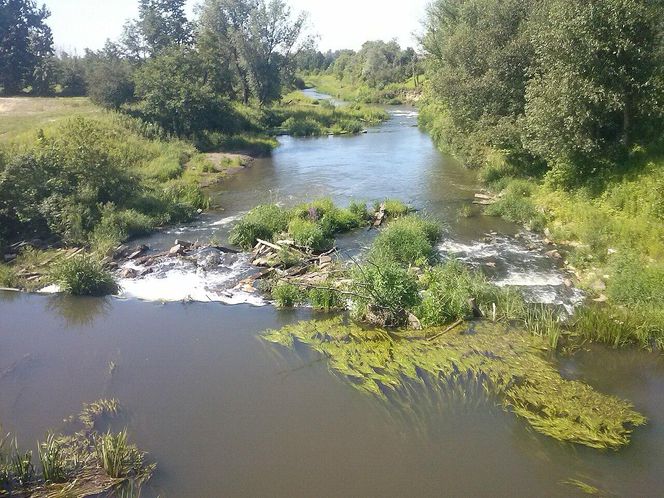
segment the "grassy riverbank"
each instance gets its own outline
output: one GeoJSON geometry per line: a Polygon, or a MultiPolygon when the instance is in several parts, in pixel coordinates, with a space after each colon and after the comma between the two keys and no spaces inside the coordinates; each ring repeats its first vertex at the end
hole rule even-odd
{"type": "Polygon", "coordinates": [[[413,77],[402,83],[390,83],[381,88],[373,88],[364,83],[352,83],[345,80],[339,80],[335,75],[322,73],[323,74],[308,74],[304,76],[305,83],[321,92],[349,102],[358,102],[370,104],[387,104],[391,105],[408,104],[414,104],[419,99],[421,92],[421,85],[417,86],[413,77]]]}

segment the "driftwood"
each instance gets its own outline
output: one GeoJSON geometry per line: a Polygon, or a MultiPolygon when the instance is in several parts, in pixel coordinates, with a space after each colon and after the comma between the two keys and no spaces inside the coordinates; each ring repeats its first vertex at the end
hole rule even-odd
{"type": "Polygon", "coordinates": [[[427,339],[428,341],[432,341],[450,332],[457,327],[463,323],[465,321],[462,319],[458,320],[443,331],[428,338],[427,339]]]}
{"type": "Polygon", "coordinates": [[[481,193],[477,193],[474,195],[474,199],[473,204],[480,205],[490,205],[494,204],[497,200],[497,196],[481,193]]]}
{"type": "Polygon", "coordinates": [[[377,227],[381,226],[385,219],[386,218],[385,203],[381,203],[378,211],[375,213],[374,218],[373,227],[377,227]]]}

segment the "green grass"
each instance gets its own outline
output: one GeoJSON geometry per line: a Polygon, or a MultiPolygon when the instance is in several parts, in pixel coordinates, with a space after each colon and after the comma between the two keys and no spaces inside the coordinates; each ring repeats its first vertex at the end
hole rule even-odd
{"type": "Polygon", "coordinates": [[[253,209],[236,224],[231,231],[230,238],[230,243],[244,249],[251,249],[256,245],[257,239],[261,239],[271,241],[275,235],[284,231],[288,227],[289,217],[287,211],[275,205],[260,205],[253,209]]]}
{"type": "Polygon", "coordinates": [[[14,97],[10,98],[0,98],[0,142],[12,141],[16,136],[39,128],[52,126],[56,122],[76,116],[82,116],[91,117],[100,115],[105,112],[99,107],[91,103],[89,99],[85,97],[77,98],[14,97]]]}
{"type": "Polygon", "coordinates": [[[326,233],[320,223],[296,217],[290,221],[288,228],[288,234],[297,245],[304,247],[314,252],[323,252],[330,249],[333,245],[334,241],[326,233]]]}
{"type": "Polygon", "coordinates": [[[346,81],[339,80],[335,75],[329,74],[307,74],[304,78],[307,85],[315,88],[320,92],[348,102],[359,102],[367,104],[392,104],[397,105],[413,101],[420,93],[421,88],[416,88],[412,78],[402,83],[394,83],[386,85],[384,88],[372,88],[365,84],[357,84],[346,81]]]}
{"type": "Polygon", "coordinates": [[[356,104],[339,107],[309,99],[300,92],[295,93],[284,96],[282,104],[276,105],[271,109],[273,115],[272,119],[278,124],[276,128],[279,132],[301,137],[331,134],[337,135],[342,134],[357,134],[370,126],[374,126],[387,119],[389,115],[382,109],[356,104]]]}
{"type": "Polygon", "coordinates": [[[78,296],[101,296],[115,293],[118,290],[117,285],[111,273],[105,269],[102,263],[93,256],[87,255],[78,255],[71,258],[60,261],[54,265],[51,271],[51,277],[53,281],[58,284],[63,292],[78,296]]]}
{"type": "Polygon", "coordinates": [[[368,257],[375,262],[392,261],[404,265],[421,265],[435,260],[436,252],[433,245],[442,237],[442,230],[437,223],[415,215],[409,215],[392,221],[381,231],[373,243],[368,257]]]}
{"type": "Polygon", "coordinates": [[[300,287],[286,282],[278,282],[272,289],[272,297],[279,308],[288,308],[303,303],[306,299],[306,295],[300,287]]]}

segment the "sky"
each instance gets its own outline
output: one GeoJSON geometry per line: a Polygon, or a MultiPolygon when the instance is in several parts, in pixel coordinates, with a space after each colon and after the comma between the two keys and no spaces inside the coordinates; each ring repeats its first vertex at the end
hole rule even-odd
{"type": "MultiPolygon", "coordinates": [[[[416,46],[417,42],[413,34],[420,31],[420,22],[424,15],[428,0],[286,0],[297,11],[307,11],[310,15],[310,30],[319,36],[319,48],[324,51],[345,48],[358,49],[364,41],[380,39],[387,40],[396,38],[402,46],[416,46]]],[[[40,0],[48,6],[52,14],[48,21],[53,31],[56,48],[83,53],[84,48],[100,49],[107,39],[115,40],[120,36],[125,20],[136,17],[138,0],[40,0]]],[[[194,6],[201,0],[189,0],[189,16],[193,15],[194,6]]]]}

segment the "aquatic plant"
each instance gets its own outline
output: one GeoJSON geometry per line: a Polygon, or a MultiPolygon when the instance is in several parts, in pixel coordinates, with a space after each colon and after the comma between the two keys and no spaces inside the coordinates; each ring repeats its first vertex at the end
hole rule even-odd
{"type": "Polygon", "coordinates": [[[59,285],[62,291],[73,295],[82,296],[101,296],[111,294],[117,292],[117,285],[111,273],[106,269],[100,260],[90,255],[81,254],[60,261],[55,264],[51,271],[51,277],[55,283],[59,285]]]}
{"type": "Polygon", "coordinates": [[[115,478],[126,476],[141,459],[135,446],[129,444],[127,438],[127,434],[126,429],[114,435],[110,432],[97,436],[94,441],[95,451],[100,464],[109,476],[115,478]]]}
{"type": "Polygon", "coordinates": [[[309,302],[314,309],[323,311],[340,310],[344,308],[346,301],[340,293],[333,287],[334,283],[332,282],[325,282],[321,287],[309,289],[308,298],[309,302]]]}
{"type": "Polygon", "coordinates": [[[547,344],[544,339],[504,325],[475,323],[473,328],[439,335],[440,329],[426,330],[428,336],[439,336],[434,340],[428,340],[419,333],[403,332],[400,337],[381,329],[368,330],[338,318],[332,320],[303,322],[267,332],[263,336],[265,340],[291,348],[297,343],[306,345],[326,357],[332,371],[347,379],[353,387],[384,400],[408,396],[415,391],[406,387],[410,384],[423,385],[459,381],[471,376],[483,384],[487,390],[502,401],[502,406],[528,422],[536,431],[559,440],[599,448],[616,449],[628,444],[633,427],[645,424],[647,420],[628,402],[598,392],[583,382],[564,379],[546,357],[547,344]]]}
{"type": "Polygon", "coordinates": [[[42,470],[42,476],[45,482],[56,483],[65,481],[66,476],[65,471],[66,465],[61,442],[52,432],[47,437],[46,441],[38,446],[38,455],[42,470]]]}
{"type": "Polygon", "coordinates": [[[377,212],[380,208],[381,204],[383,204],[385,208],[385,212],[389,217],[394,218],[398,218],[406,215],[412,212],[414,210],[400,200],[396,199],[385,199],[382,203],[378,201],[374,203],[374,208],[377,212]]]}

